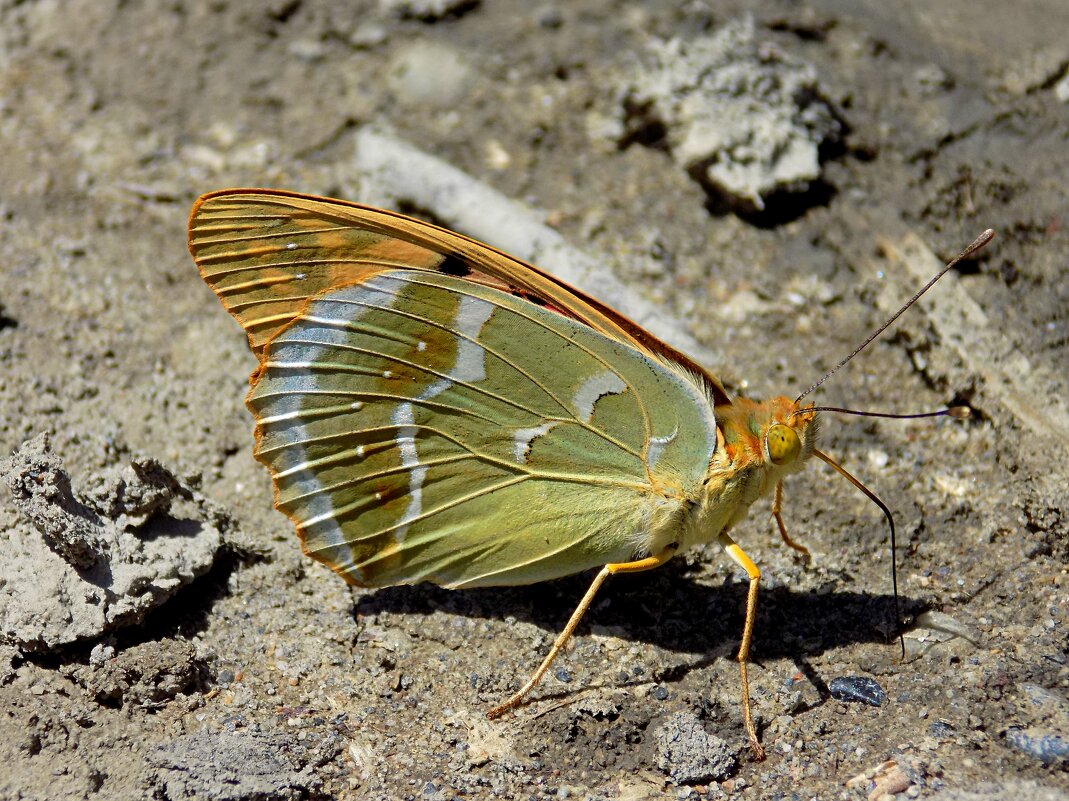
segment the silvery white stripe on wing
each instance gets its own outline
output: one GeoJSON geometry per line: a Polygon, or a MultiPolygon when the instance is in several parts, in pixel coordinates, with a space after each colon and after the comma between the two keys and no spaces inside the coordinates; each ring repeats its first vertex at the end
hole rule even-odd
{"type": "MultiPolygon", "coordinates": [[[[299,408],[271,415],[260,417],[258,423],[263,426],[299,418],[314,418],[358,411],[364,406],[364,401],[352,401],[347,403],[337,405],[304,409],[299,408]]],[[[299,401],[298,396],[288,395],[282,397],[278,400],[290,400],[299,401]]]]}
{"type": "MultiPolygon", "coordinates": [[[[493,312],[493,305],[481,299],[470,296],[463,296],[453,324],[456,331],[464,336],[457,338],[458,345],[455,363],[445,376],[435,381],[415,399],[423,401],[430,400],[448,389],[456,381],[475,382],[485,379],[485,350],[477,341],[483,327],[493,312]]],[[[394,534],[395,539],[398,543],[405,537],[410,523],[422,514],[422,489],[428,468],[420,465],[416,444],[417,429],[415,425],[412,402],[400,403],[392,418],[393,422],[398,428],[396,439],[402,466],[409,470],[409,504],[394,534]]]]}
{"type": "Polygon", "coordinates": [[[675,439],[679,431],[677,423],[676,427],[671,434],[663,436],[651,436],[648,443],[646,455],[646,465],[651,471],[667,445],[675,439]]]}
{"type": "Polygon", "coordinates": [[[400,455],[401,466],[409,470],[409,504],[401,520],[401,524],[394,535],[399,542],[407,532],[408,523],[418,517],[422,510],[422,488],[427,472],[427,467],[420,465],[415,438],[418,431],[414,423],[413,407],[411,402],[400,403],[393,415],[393,421],[398,427],[396,440],[400,455]]]}
{"type": "Polygon", "coordinates": [[[463,296],[454,324],[455,328],[466,338],[459,340],[456,363],[448,375],[455,380],[471,382],[482,381],[485,377],[485,350],[477,341],[483,327],[493,312],[494,306],[488,302],[472,296],[463,296]]]}
{"type": "MultiPolygon", "coordinates": [[[[311,464],[305,448],[298,443],[310,436],[301,418],[317,416],[314,410],[302,409],[301,393],[315,391],[318,387],[318,379],[312,367],[323,362],[333,347],[343,342],[347,335],[344,329],[362,316],[372,307],[389,307],[395,299],[395,293],[364,285],[358,285],[337,294],[360,303],[341,306],[330,298],[313,301],[302,318],[269,347],[270,356],[281,360],[292,359],[294,371],[278,378],[280,385],[289,391],[273,403],[272,413],[259,419],[260,426],[282,421],[295,421],[290,430],[291,444],[287,446],[289,467],[274,472],[275,481],[292,489],[301,497],[302,527],[306,530],[314,526],[314,536],[318,542],[317,548],[336,548],[335,554],[343,552],[339,547],[346,544],[345,536],[335,519],[337,513],[329,493],[325,491],[315,466],[311,464]],[[297,337],[301,341],[287,341],[288,334],[297,337]],[[340,308],[345,313],[340,317],[336,316],[340,308]]],[[[354,569],[350,558],[334,564],[336,569],[354,569]]],[[[348,406],[354,411],[359,411],[363,404],[356,401],[348,406]]]]}
{"type": "Polygon", "coordinates": [[[592,417],[595,404],[603,396],[607,394],[617,394],[626,390],[627,386],[618,374],[610,370],[605,370],[585,380],[578,388],[573,396],[571,403],[583,422],[589,422],[592,417]]]}
{"type": "Polygon", "coordinates": [[[321,313],[325,315],[323,321],[329,324],[332,320],[343,324],[357,320],[370,308],[391,308],[397,296],[398,287],[382,286],[380,282],[371,279],[350,287],[331,293],[309,305],[307,312],[321,313]],[[327,314],[328,310],[336,311],[340,318],[327,314]]]}
{"type": "Polygon", "coordinates": [[[534,427],[517,429],[514,434],[514,453],[517,462],[523,464],[527,462],[529,451],[534,440],[546,434],[561,421],[550,421],[534,427]]]}
{"type": "Polygon", "coordinates": [[[297,418],[302,414],[300,410],[296,410],[292,411],[289,411],[259,418],[258,423],[262,426],[297,418]]]}

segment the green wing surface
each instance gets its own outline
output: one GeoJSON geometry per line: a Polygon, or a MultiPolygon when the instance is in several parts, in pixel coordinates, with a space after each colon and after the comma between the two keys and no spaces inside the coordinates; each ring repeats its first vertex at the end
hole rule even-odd
{"type": "Polygon", "coordinates": [[[278,508],[294,519],[306,551],[362,587],[429,581],[451,587],[532,583],[640,556],[654,521],[681,519],[689,499],[697,496],[717,443],[712,404],[701,382],[678,366],[653,357],[550,310],[495,289],[440,273],[388,269],[347,287],[315,295],[296,318],[269,341],[247,402],[257,421],[257,458],[272,471],[278,508]]]}

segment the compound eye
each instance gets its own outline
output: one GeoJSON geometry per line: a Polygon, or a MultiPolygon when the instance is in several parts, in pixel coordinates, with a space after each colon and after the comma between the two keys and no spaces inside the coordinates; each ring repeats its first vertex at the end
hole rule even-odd
{"type": "Polygon", "coordinates": [[[766,447],[770,461],[775,465],[780,466],[792,463],[797,459],[801,449],[801,441],[795,430],[789,426],[782,424],[775,424],[770,427],[766,436],[766,447]]]}

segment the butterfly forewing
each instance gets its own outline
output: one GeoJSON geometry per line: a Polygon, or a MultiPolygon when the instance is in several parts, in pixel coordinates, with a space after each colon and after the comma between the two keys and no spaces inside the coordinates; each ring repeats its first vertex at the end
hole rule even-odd
{"type": "Polygon", "coordinates": [[[688,498],[695,497],[716,444],[712,407],[700,380],[575,321],[488,287],[438,273],[391,269],[315,296],[268,345],[248,401],[258,421],[257,456],[272,470],[278,507],[295,520],[307,551],[359,584],[377,586],[426,580],[449,586],[528,583],[634,557],[653,521],[681,511],[688,498]]]}
{"type": "Polygon", "coordinates": [[[325,290],[358,281],[375,272],[392,267],[463,275],[472,281],[503,288],[538,301],[609,336],[682,365],[700,377],[717,404],[731,402],[717,380],[692,361],[611,308],[529,264],[452,231],[394,213],[357,204],[273,190],[226,190],[201,197],[193,208],[189,223],[189,246],[203,277],[246,330],[255,353],[297,315],[307,300],[325,290]]]}

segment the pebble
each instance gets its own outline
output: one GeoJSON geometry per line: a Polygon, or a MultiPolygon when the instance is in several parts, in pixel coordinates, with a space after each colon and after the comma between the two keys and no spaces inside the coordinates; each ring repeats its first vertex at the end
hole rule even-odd
{"type": "Polygon", "coordinates": [[[391,12],[400,17],[417,19],[427,22],[434,22],[452,16],[458,16],[468,9],[478,4],[470,0],[380,0],[380,6],[385,10],[391,12]]]}
{"type": "Polygon", "coordinates": [[[1015,749],[1048,765],[1060,764],[1069,766],[1069,699],[1057,692],[1034,683],[1027,682],[1020,685],[1021,694],[1027,703],[1018,713],[1026,719],[1022,723],[1008,727],[1005,735],[1007,743],[1015,749]]]}
{"type": "Polygon", "coordinates": [[[323,42],[315,40],[303,39],[293,40],[288,46],[287,49],[290,55],[301,61],[308,63],[315,63],[323,60],[328,55],[329,51],[327,45],[323,42]]]}
{"type": "Polygon", "coordinates": [[[654,732],[654,740],[657,750],[657,766],[677,784],[691,784],[726,780],[737,770],[737,760],[728,743],[720,738],[707,732],[695,713],[683,711],[668,716],[654,732]]]}
{"type": "Polygon", "coordinates": [[[1069,763],[1069,738],[1058,732],[1041,727],[1022,728],[1018,727],[1010,727],[1006,733],[1006,739],[1010,746],[1038,760],[1044,764],[1049,765],[1061,762],[1069,763]]]}
{"type": "Polygon", "coordinates": [[[385,26],[373,23],[366,23],[355,28],[348,38],[349,44],[358,49],[370,49],[382,44],[388,39],[389,33],[385,26]]]}
{"type": "Polygon", "coordinates": [[[415,40],[398,49],[393,58],[387,79],[389,86],[399,101],[407,105],[428,105],[438,108],[449,107],[460,101],[468,92],[474,79],[474,72],[470,64],[456,51],[446,45],[424,40],[415,40]]]}
{"type": "Polygon", "coordinates": [[[849,703],[863,703],[877,707],[881,706],[886,700],[886,694],[882,687],[872,678],[860,676],[845,676],[833,679],[829,684],[829,691],[833,698],[849,703]]]}

